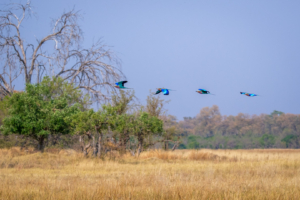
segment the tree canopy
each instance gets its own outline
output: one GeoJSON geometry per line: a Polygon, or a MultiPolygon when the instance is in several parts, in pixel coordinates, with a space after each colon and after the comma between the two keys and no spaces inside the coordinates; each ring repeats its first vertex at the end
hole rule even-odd
{"type": "Polygon", "coordinates": [[[8,101],[8,116],[3,120],[3,124],[1,127],[3,134],[13,134],[13,133],[30,137],[38,141],[40,150],[43,150],[44,141],[47,136],[51,134],[69,134],[70,130],[67,118],[76,113],[83,107],[78,103],[73,102],[73,98],[78,96],[81,92],[75,89],[68,93],[66,89],[65,91],[63,86],[59,92],[55,92],[52,87],[48,87],[57,81],[56,80],[52,81],[47,77],[39,84],[27,84],[24,92],[20,93],[16,93],[11,96],[8,101]]]}

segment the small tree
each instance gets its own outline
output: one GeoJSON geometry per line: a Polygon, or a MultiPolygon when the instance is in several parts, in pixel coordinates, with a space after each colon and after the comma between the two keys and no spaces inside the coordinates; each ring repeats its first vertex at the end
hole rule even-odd
{"type": "Polygon", "coordinates": [[[88,153],[88,149],[91,147],[91,143],[90,140],[92,139],[92,135],[91,131],[93,130],[93,124],[91,119],[93,114],[95,113],[92,108],[90,110],[82,112],[79,112],[72,116],[72,118],[69,118],[71,126],[74,128],[73,131],[74,134],[78,134],[80,135],[79,140],[82,150],[82,151],[86,157],[88,153]],[[86,146],[84,143],[84,137],[82,136],[87,136],[89,141],[89,142],[86,146]]]}
{"type": "Polygon", "coordinates": [[[164,149],[167,150],[169,149],[169,144],[170,142],[174,142],[174,144],[172,148],[173,152],[178,146],[180,141],[179,139],[178,132],[178,124],[176,120],[177,120],[175,116],[169,115],[167,116],[162,116],[161,119],[163,120],[164,124],[164,131],[162,135],[163,139],[162,142],[164,142],[164,149]]]}
{"type": "Polygon", "coordinates": [[[99,111],[95,112],[91,109],[87,111],[81,112],[74,115],[73,115],[70,123],[74,127],[73,132],[80,135],[80,140],[81,146],[85,156],[89,155],[88,154],[88,149],[93,146],[93,153],[96,157],[97,153],[100,158],[101,154],[101,147],[103,135],[103,130],[107,130],[110,125],[110,127],[114,126],[117,110],[119,108],[113,107],[110,105],[103,105],[101,109],[99,111]],[[84,145],[84,138],[81,136],[87,136],[89,141],[88,145],[84,145]],[[96,146],[95,139],[98,140],[97,144],[96,146]],[[93,143],[91,145],[91,139],[93,143]]]}
{"type": "Polygon", "coordinates": [[[133,133],[135,124],[134,123],[134,117],[133,115],[125,114],[121,114],[123,115],[118,115],[116,119],[115,129],[117,132],[118,137],[119,141],[119,145],[120,147],[121,153],[125,153],[127,144],[130,139],[131,133],[133,133]]]}
{"type": "Polygon", "coordinates": [[[135,130],[135,134],[137,138],[138,142],[138,157],[141,152],[146,138],[151,136],[154,134],[160,135],[163,131],[163,121],[158,118],[154,116],[150,116],[149,113],[144,112],[140,112],[135,121],[135,126],[134,124],[135,130]]]}
{"type": "Polygon", "coordinates": [[[126,150],[126,146],[130,138],[130,132],[132,132],[133,126],[132,122],[134,117],[133,115],[127,114],[129,113],[137,107],[135,94],[134,91],[126,91],[120,90],[119,95],[115,93],[112,97],[112,101],[111,102],[112,106],[116,108],[117,115],[114,127],[114,132],[116,133],[113,135],[119,139],[119,143],[117,145],[123,154],[126,150]]]}
{"type": "MultiPolygon", "coordinates": [[[[70,132],[69,125],[66,119],[72,115],[80,111],[80,105],[76,103],[72,105],[67,104],[71,98],[70,94],[63,92],[60,96],[54,97],[52,92],[47,85],[47,83],[51,82],[49,78],[42,83],[33,85],[27,83],[25,92],[21,93],[15,93],[10,97],[8,102],[9,110],[9,116],[4,119],[1,128],[4,134],[8,135],[13,133],[30,137],[38,141],[38,150],[43,151],[44,147],[44,140],[51,134],[69,134],[70,132]]],[[[73,90],[76,92],[80,93],[79,91],[73,90]]]]}
{"type": "Polygon", "coordinates": [[[120,115],[125,113],[133,109],[136,105],[134,101],[136,100],[135,93],[134,91],[126,91],[120,90],[119,95],[117,93],[113,93],[111,100],[111,102],[112,106],[117,107],[117,114],[120,115]]]}

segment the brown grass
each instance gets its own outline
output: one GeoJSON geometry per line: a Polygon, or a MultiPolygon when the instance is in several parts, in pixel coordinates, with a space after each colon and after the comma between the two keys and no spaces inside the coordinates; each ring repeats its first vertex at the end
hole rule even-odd
{"type": "Polygon", "coordinates": [[[282,150],[278,149],[266,150],[180,150],[173,152],[155,151],[143,152],[139,158],[134,158],[129,155],[120,156],[115,152],[103,159],[91,158],[83,158],[82,155],[72,150],[50,150],[44,153],[34,153],[33,150],[21,151],[16,147],[9,150],[0,149],[0,199],[300,199],[300,150],[282,150]]]}

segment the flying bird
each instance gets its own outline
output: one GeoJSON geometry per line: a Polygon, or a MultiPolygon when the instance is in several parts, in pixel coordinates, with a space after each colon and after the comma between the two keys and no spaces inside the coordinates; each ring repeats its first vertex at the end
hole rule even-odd
{"type": "Polygon", "coordinates": [[[209,94],[214,95],[212,94],[208,91],[204,89],[198,89],[198,91],[196,91],[197,93],[202,94],[209,94]]]}
{"type": "Polygon", "coordinates": [[[157,88],[157,90],[155,94],[155,95],[161,93],[163,93],[165,95],[169,95],[169,91],[173,91],[173,90],[162,88],[157,88]]]}
{"type": "Polygon", "coordinates": [[[129,81],[122,81],[115,83],[117,85],[115,87],[119,89],[131,89],[133,88],[128,88],[124,87],[124,84],[128,82],[129,81]]]}
{"type": "Polygon", "coordinates": [[[240,94],[245,95],[250,97],[259,96],[257,94],[253,94],[244,92],[240,92],[240,94]]]}

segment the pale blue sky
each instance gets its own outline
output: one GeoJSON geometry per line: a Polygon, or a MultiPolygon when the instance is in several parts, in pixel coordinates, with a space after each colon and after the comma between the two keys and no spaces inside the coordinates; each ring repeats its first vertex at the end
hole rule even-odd
{"type": "MultiPolygon", "coordinates": [[[[41,38],[50,32],[50,24],[51,18],[57,18],[64,10],[68,11],[74,7],[82,13],[83,19],[80,23],[84,32],[84,46],[89,47],[93,40],[100,38],[108,45],[110,45],[122,61],[122,68],[128,80],[127,86],[135,89],[137,97],[144,103],[150,89],[154,90],[159,87],[164,87],[176,90],[161,98],[172,101],[167,105],[168,113],[176,116],[180,119],[185,116],[195,116],[202,108],[207,106],[218,105],[222,114],[235,115],[241,112],[251,114],[271,113],[274,109],[288,113],[300,113],[299,101],[300,97],[299,87],[300,83],[300,1],[203,1],[193,0],[187,1],[165,0],[132,1],[116,0],[107,1],[103,0],[32,0],[33,11],[37,13],[38,18],[30,18],[24,25],[24,34],[28,39],[41,38]],[[256,93],[263,96],[250,98],[239,94],[240,91],[256,93]],[[199,88],[206,89],[217,95],[201,95],[195,92],[199,88]]],[[[0,0],[4,3],[13,2],[9,0],[0,0]]]]}

